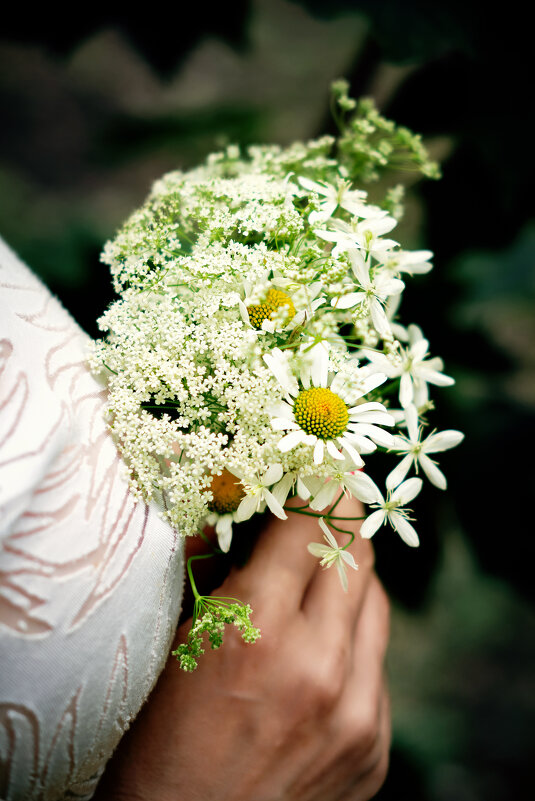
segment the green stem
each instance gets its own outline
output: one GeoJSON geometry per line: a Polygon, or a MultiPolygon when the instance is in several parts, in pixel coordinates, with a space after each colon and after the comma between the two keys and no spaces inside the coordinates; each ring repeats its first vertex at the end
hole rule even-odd
{"type": "Polygon", "coordinates": [[[214,554],[210,552],[209,554],[205,554],[195,555],[188,558],[187,565],[187,571],[193,593],[194,594],[195,602],[199,601],[203,598],[198,591],[195,581],[193,577],[192,567],[191,566],[193,561],[206,559],[208,558],[212,558],[214,554]]]}

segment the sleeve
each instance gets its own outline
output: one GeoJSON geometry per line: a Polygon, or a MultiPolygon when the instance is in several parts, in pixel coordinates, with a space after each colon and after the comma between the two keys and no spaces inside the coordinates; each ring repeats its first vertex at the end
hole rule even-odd
{"type": "Polygon", "coordinates": [[[133,502],[124,473],[122,463],[102,417],[106,391],[88,371],[85,360],[88,339],[58,302],[0,239],[0,798],[6,801],[90,799],[117,743],[147,697],[165,663],[180,612],[183,587],[183,552],[181,538],[160,516],[157,506],[133,502]]]}

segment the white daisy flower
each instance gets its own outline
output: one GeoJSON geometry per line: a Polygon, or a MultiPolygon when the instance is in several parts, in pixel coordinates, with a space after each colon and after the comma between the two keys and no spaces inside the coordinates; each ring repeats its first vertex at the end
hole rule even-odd
{"type": "Polygon", "coordinates": [[[233,531],[232,527],[234,522],[238,522],[237,510],[245,494],[244,488],[240,480],[228,470],[224,469],[221,474],[213,476],[209,489],[212,495],[212,499],[208,505],[210,511],[205,520],[206,524],[215,527],[220,549],[225,553],[229,550],[232,539],[233,531]]]}
{"type": "MultiPolygon", "coordinates": [[[[324,302],[324,298],[317,297],[322,288],[321,281],[308,287],[306,307],[298,309],[292,296],[277,286],[271,285],[262,293],[263,297],[259,298],[258,293],[251,289],[249,285],[244,285],[245,291],[245,300],[237,300],[243,322],[257,331],[273,333],[277,330],[291,330],[303,324],[305,320],[310,318],[324,302]]],[[[273,281],[274,285],[281,283],[273,281]]]]}
{"type": "MultiPolygon", "coordinates": [[[[339,447],[345,452],[358,468],[364,464],[359,452],[374,450],[378,444],[389,448],[393,442],[393,436],[378,426],[393,424],[393,419],[382,404],[374,402],[349,407],[344,398],[344,381],[329,373],[329,353],[321,343],[309,351],[309,359],[301,368],[298,382],[291,370],[288,356],[277,348],[263,357],[286,393],[287,402],[282,402],[278,408],[279,415],[271,419],[272,427],[278,431],[288,431],[278,444],[279,450],[286,453],[301,444],[314,448],[313,459],[315,464],[322,464],[326,451],[333,459],[342,461],[344,456],[339,447]]],[[[360,390],[352,389],[350,398],[354,402],[384,382],[383,374],[376,373],[363,378],[360,390]]]]}
{"type": "Polygon", "coordinates": [[[386,502],[382,496],[379,502],[372,505],[378,507],[377,511],[371,513],[362,524],[360,531],[361,536],[365,538],[371,538],[380,527],[388,522],[409,546],[416,548],[419,544],[419,538],[414,528],[408,521],[409,510],[402,507],[416,497],[420,491],[423,483],[420,478],[411,478],[399,485],[394,491],[390,491],[386,502]]]}
{"type": "Polygon", "coordinates": [[[241,522],[247,520],[255,513],[263,510],[266,504],[274,515],[281,519],[287,519],[287,516],[282,506],[268,488],[280,481],[282,477],[283,471],[281,464],[272,464],[268,468],[261,477],[252,481],[240,475],[241,480],[246,494],[238,507],[236,514],[236,521],[241,522]]]}
{"type": "Polygon", "coordinates": [[[346,572],[346,565],[357,571],[358,566],[355,562],[353,555],[343,548],[340,548],[335,538],[327,526],[322,517],[318,521],[324,534],[324,538],[328,545],[320,543],[309,543],[307,547],[310,553],[321,560],[320,565],[325,568],[332,567],[335,563],[343,589],[347,592],[348,586],[348,582],[346,572]]]}
{"type": "Polygon", "coordinates": [[[400,279],[394,278],[387,272],[379,270],[370,278],[370,269],[360,252],[356,250],[349,250],[348,254],[353,272],[359,284],[359,289],[355,292],[350,292],[338,298],[333,298],[331,305],[337,309],[348,309],[366,301],[369,305],[369,309],[374,327],[383,336],[391,336],[391,328],[383,306],[389,296],[398,295],[403,291],[405,285],[400,279]]]}
{"type": "Polygon", "coordinates": [[[464,439],[464,433],[453,430],[448,430],[438,433],[431,433],[423,442],[420,438],[424,427],[418,426],[418,414],[414,405],[410,404],[405,411],[405,418],[408,430],[408,436],[400,435],[394,437],[394,445],[392,449],[405,455],[400,462],[391,472],[387,478],[386,485],[388,489],[392,489],[401,483],[407,474],[413,463],[417,473],[419,465],[431,483],[441,489],[446,489],[447,485],[446,478],[436,464],[427,454],[443,451],[456,446],[464,439]]]}

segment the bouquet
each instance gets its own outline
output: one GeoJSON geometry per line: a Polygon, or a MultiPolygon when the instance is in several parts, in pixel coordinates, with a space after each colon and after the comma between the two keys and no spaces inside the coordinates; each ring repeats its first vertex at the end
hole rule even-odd
{"type": "MultiPolygon", "coordinates": [[[[333,109],[341,134],[289,146],[250,146],[243,155],[235,145],[209,156],[203,166],[184,172],[171,172],[156,182],[144,206],[134,213],[104,251],[119,297],[98,321],[107,338],[95,343],[91,359],[93,369],[106,375],[109,390],[108,423],[126,464],[135,497],[159,501],[166,519],[185,536],[201,534],[207,525],[215,527],[220,553],[229,551],[235,525],[267,509],[282,520],[288,516],[287,500],[297,495],[303,504],[292,503],[291,512],[317,516],[319,540],[307,546],[324,568],[337,567],[343,589],[347,588],[347,570],[358,568],[348,548],[354,537],[335,510],[345,492],[368,506],[359,533],[367,539],[388,523],[410,547],[420,544],[408,505],[420,493],[424,478],[443,490],[447,481],[432,456],[461,442],[459,431],[428,432],[428,414],[433,408],[428,387],[453,385],[439,357],[429,355],[429,343],[417,325],[401,326],[397,311],[407,282],[431,269],[431,251],[406,251],[391,236],[403,211],[403,185],[384,186],[372,203],[363,187],[384,178],[388,169],[417,171],[429,177],[438,177],[438,166],[430,160],[420,137],[382,117],[370,100],[353,101],[348,95],[346,81],[333,84],[333,109]],[[369,475],[365,464],[378,454],[393,465],[382,491],[369,475]]],[[[184,670],[195,669],[206,633],[213,648],[221,645],[225,623],[237,625],[246,641],[253,642],[260,634],[251,621],[251,608],[238,599],[199,595],[192,570],[192,557],[187,566],[195,599],[191,632],[176,653],[184,670]]]]}

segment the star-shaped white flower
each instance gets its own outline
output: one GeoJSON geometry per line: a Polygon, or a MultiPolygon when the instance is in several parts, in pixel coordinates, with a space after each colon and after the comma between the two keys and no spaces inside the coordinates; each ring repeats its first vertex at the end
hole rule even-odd
{"type": "Polygon", "coordinates": [[[317,479],[312,482],[305,480],[305,484],[313,491],[314,499],[309,505],[312,510],[319,511],[331,506],[338,494],[343,491],[363,502],[369,504],[380,500],[382,496],[377,486],[370,477],[360,470],[355,470],[350,460],[346,460],[344,464],[340,463],[338,471],[324,483],[317,479]]]}
{"type": "Polygon", "coordinates": [[[456,381],[443,373],[443,361],[439,357],[427,358],[429,343],[424,337],[418,326],[408,325],[409,347],[401,349],[399,357],[395,362],[383,354],[365,349],[366,354],[375,367],[390,378],[400,377],[400,383],[399,398],[401,406],[405,408],[411,403],[422,409],[428,399],[428,384],[433,384],[439,386],[452,386],[456,381]]]}
{"type": "Polygon", "coordinates": [[[378,509],[368,516],[361,526],[360,533],[363,538],[371,538],[382,525],[389,523],[409,546],[416,548],[419,544],[419,538],[414,528],[408,521],[409,510],[401,508],[415,498],[421,490],[423,482],[418,478],[411,478],[404,482],[393,491],[388,493],[386,502],[382,496],[380,502],[372,505],[378,509]]]}
{"type": "Polygon", "coordinates": [[[287,519],[287,515],[281,505],[268,488],[280,481],[283,474],[283,470],[281,464],[273,464],[265,471],[261,477],[251,480],[241,475],[237,476],[242,480],[246,494],[235,513],[237,522],[241,522],[246,520],[267,505],[274,515],[281,519],[287,519]]]}
{"type": "Polygon", "coordinates": [[[406,455],[387,477],[386,483],[387,489],[393,489],[403,481],[413,463],[417,472],[420,465],[430,482],[441,489],[446,489],[447,485],[446,478],[436,464],[427,454],[443,451],[457,446],[465,437],[461,431],[451,430],[430,434],[424,441],[420,440],[423,428],[418,426],[418,414],[414,405],[410,404],[405,410],[405,418],[409,436],[400,435],[394,436],[394,446],[390,449],[406,455]]]}
{"type": "Polygon", "coordinates": [[[398,246],[396,241],[389,239],[383,239],[382,235],[392,230],[397,225],[396,220],[379,209],[376,216],[349,224],[342,220],[334,219],[330,224],[334,230],[315,229],[314,233],[320,238],[333,243],[332,255],[335,259],[342,253],[356,248],[379,261],[384,261],[389,251],[398,246]]]}
{"type": "Polygon", "coordinates": [[[353,272],[359,284],[358,290],[333,299],[330,304],[337,309],[344,309],[351,308],[365,301],[369,304],[370,313],[374,327],[383,336],[389,336],[391,332],[391,327],[383,306],[389,296],[398,295],[403,291],[405,285],[400,279],[394,278],[386,271],[377,270],[374,275],[370,277],[370,267],[358,250],[349,250],[348,254],[353,272]]]}
{"type": "Polygon", "coordinates": [[[327,183],[319,183],[300,176],[298,180],[301,186],[310,192],[314,192],[324,198],[320,203],[319,209],[310,213],[309,220],[310,224],[322,223],[330,219],[338,207],[344,209],[354,215],[362,218],[366,216],[369,208],[365,202],[368,193],[361,190],[352,190],[350,181],[340,181],[338,187],[327,183]]]}
{"type": "Polygon", "coordinates": [[[327,526],[322,517],[318,521],[324,534],[324,538],[328,545],[320,543],[309,543],[307,547],[310,553],[321,560],[320,565],[325,568],[332,567],[335,563],[338,573],[343,588],[347,593],[348,583],[346,572],[346,565],[357,571],[358,566],[355,562],[353,555],[343,548],[340,548],[335,538],[327,526]]]}

